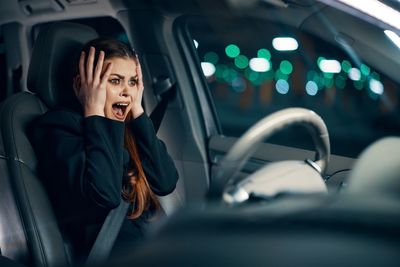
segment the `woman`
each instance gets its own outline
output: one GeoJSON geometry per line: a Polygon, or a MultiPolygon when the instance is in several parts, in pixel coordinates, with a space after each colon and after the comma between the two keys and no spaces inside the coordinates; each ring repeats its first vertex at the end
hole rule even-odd
{"type": "Polygon", "coordinates": [[[130,208],[114,247],[113,252],[130,251],[143,237],[144,228],[147,222],[160,208],[156,195],[166,195],[174,190],[178,177],[173,161],[168,154],[164,143],[157,138],[152,123],[144,112],[142,105],[143,85],[141,68],[136,53],[125,44],[112,39],[96,39],[84,45],[73,82],[74,91],[81,105],[81,110],[56,109],[48,112],[36,121],[33,132],[33,143],[39,159],[38,170],[50,194],[59,222],[65,233],[65,239],[71,242],[77,257],[82,257],[88,253],[106,216],[111,209],[117,207],[121,200],[131,202],[130,208]]]}

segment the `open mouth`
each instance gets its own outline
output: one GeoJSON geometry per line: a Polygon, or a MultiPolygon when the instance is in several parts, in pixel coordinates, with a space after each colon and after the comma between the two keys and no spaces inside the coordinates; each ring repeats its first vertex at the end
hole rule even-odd
{"type": "Polygon", "coordinates": [[[119,120],[124,120],[126,116],[128,109],[129,103],[127,102],[117,102],[112,105],[113,115],[119,120]]]}

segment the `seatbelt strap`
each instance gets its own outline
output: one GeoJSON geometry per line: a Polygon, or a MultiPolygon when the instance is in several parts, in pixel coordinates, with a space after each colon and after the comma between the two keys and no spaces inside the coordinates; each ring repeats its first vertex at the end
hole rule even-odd
{"type": "Polygon", "coordinates": [[[130,203],[129,203],[121,199],[120,205],[116,208],[111,210],[107,216],[103,224],[92,248],[86,261],[86,266],[94,266],[107,260],[112,248],[115,241],[117,237],[123,222],[126,216],[130,203]]]}
{"type": "Polygon", "coordinates": [[[160,126],[163,118],[165,114],[168,103],[175,97],[176,93],[175,83],[172,83],[170,78],[165,78],[161,80],[160,80],[155,84],[154,85],[154,93],[156,97],[161,98],[161,99],[150,115],[150,119],[152,120],[155,131],[158,132],[160,126]]]}

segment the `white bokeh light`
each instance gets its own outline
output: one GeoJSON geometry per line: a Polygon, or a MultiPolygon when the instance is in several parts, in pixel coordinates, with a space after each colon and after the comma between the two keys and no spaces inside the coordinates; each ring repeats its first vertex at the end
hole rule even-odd
{"type": "Polygon", "coordinates": [[[359,69],[355,68],[351,68],[349,71],[348,75],[351,80],[355,81],[359,81],[361,78],[361,73],[359,69]]]}
{"type": "Polygon", "coordinates": [[[249,63],[250,68],[254,71],[259,72],[265,72],[270,70],[271,66],[270,67],[270,62],[264,58],[252,58],[249,63]]]}
{"type": "Polygon", "coordinates": [[[203,73],[206,77],[210,77],[211,76],[215,73],[216,69],[214,65],[215,64],[213,64],[209,62],[201,62],[201,66],[203,73]]]}
{"type": "Polygon", "coordinates": [[[378,95],[382,95],[384,91],[384,87],[382,83],[379,81],[375,79],[371,79],[369,82],[369,87],[372,92],[378,95]]]}
{"type": "Polygon", "coordinates": [[[291,37],[278,37],[273,39],[272,44],[274,48],[275,49],[279,51],[292,51],[297,49],[298,48],[298,44],[297,40],[291,37]]]}
{"type": "Polygon", "coordinates": [[[196,49],[197,49],[199,45],[198,40],[197,42],[194,38],[193,40],[194,44],[196,49]]]}
{"type": "Polygon", "coordinates": [[[340,73],[341,69],[341,65],[339,61],[335,60],[330,60],[324,59],[320,61],[319,66],[319,67],[322,72],[329,73],[340,73]]]}

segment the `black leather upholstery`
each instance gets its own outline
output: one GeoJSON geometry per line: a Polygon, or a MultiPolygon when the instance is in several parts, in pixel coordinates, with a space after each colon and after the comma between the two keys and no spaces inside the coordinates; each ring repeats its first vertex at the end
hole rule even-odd
{"type": "Polygon", "coordinates": [[[40,98],[50,109],[60,105],[66,105],[68,106],[76,104],[72,89],[73,65],[79,56],[80,49],[83,43],[98,37],[96,31],[90,27],[79,24],[64,22],[60,22],[51,25],[41,31],[35,43],[32,54],[28,75],[28,89],[32,92],[37,93],[40,98]]]}
{"type": "Polygon", "coordinates": [[[49,200],[44,188],[36,174],[36,157],[27,136],[27,131],[30,124],[36,117],[44,113],[47,109],[60,105],[69,105],[73,104],[72,79],[72,61],[82,44],[98,36],[93,29],[82,25],[62,22],[53,24],[41,30],[35,43],[32,55],[28,76],[28,89],[35,93],[27,92],[19,93],[5,100],[0,107],[0,246],[2,255],[28,265],[39,266],[60,266],[69,265],[69,258],[49,200]]]}

